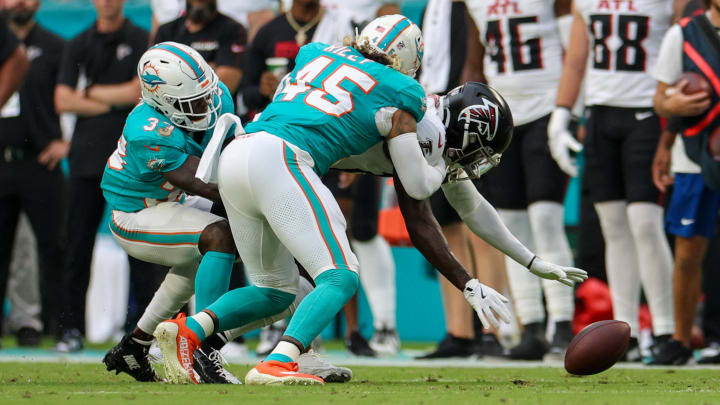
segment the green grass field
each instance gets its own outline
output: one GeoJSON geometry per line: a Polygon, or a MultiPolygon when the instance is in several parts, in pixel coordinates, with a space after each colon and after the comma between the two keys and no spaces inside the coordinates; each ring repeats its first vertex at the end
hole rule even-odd
{"type": "MultiPolygon", "coordinates": [[[[330,384],[320,387],[269,387],[210,385],[180,386],[151,383],[137,383],[124,375],[116,376],[105,371],[101,364],[0,363],[0,404],[57,403],[103,404],[107,403],[198,404],[231,403],[235,404],[362,403],[385,404],[524,404],[720,404],[720,370],[679,370],[615,369],[593,377],[572,377],[560,368],[500,368],[496,369],[440,368],[353,367],[355,377],[349,384],[330,384]]],[[[238,376],[243,376],[249,367],[229,366],[238,376]]]]}

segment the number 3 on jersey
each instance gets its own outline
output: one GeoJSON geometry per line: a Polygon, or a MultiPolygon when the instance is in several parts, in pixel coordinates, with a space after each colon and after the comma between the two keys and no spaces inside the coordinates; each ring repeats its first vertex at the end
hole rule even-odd
{"type": "Polygon", "coordinates": [[[326,56],[320,56],[307,64],[296,73],[296,78],[292,79],[288,76],[284,81],[281,93],[282,97],[278,100],[291,102],[299,95],[305,93],[304,103],[328,115],[339,117],[350,112],[354,109],[353,97],[351,92],[340,86],[347,81],[356,86],[365,94],[370,93],[377,83],[369,74],[353,66],[346,64],[340,65],[322,81],[319,89],[308,84],[316,79],[335,61],[331,58],[326,56]]]}

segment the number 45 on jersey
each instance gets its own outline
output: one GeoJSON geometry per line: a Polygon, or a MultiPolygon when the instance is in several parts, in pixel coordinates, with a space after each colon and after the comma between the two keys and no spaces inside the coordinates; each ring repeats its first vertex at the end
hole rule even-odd
{"type": "Polygon", "coordinates": [[[283,81],[281,88],[277,94],[282,96],[274,101],[293,102],[300,94],[305,94],[302,101],[307,105],[331,116],[340,117],[354,110],[353,94],[340,85],[347,85],[356,86],[365,94],[369,94],[377,83],[370,75],[354,66],[343,63],[328,75],[317,85],[311,85],[315,80],[324,73],[335,60],[328,56],[319,56],[307,64],[296,73],[296,79],[291,79],[288,75],[283,81]]]}

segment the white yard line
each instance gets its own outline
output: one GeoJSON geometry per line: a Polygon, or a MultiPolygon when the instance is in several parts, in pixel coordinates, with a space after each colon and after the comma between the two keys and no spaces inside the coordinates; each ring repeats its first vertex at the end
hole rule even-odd
{"type": "MultiPolygon", "coordinates": [[[[462,358],[435,360],[415,360],[405,352],[395,357],[368,358],[349,356],[346,351],[338,351],[323,352],[324,359],[334,364],[346,366],[404,367],[445,368],[489,368],[562,368],[563,364],[559,361],[548,362],[536,361],[509,361],[496,359],[486,360],[467,359],[462,358]]],[[[27,354],[17,350],[12,352],[0,351],[0,363],[15,362],[40,363],[76,363],[101,364],[103,353],[99,351],[76,354],[62,354],[37,350],[27,351],[27,354]]],[[[630,369],[720,370],[720,365],[693,365],[678,367],[649,367],[639,363],[619,363],[613,368],[630,369]]],[[[242,357],[225,357],[230,364],[243,365],[255,365],[260,359],[254,356],[244,356],[242,357]]]]}

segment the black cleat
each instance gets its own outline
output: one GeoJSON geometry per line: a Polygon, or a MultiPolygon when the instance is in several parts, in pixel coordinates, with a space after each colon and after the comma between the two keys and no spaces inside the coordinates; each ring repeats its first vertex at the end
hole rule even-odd
{"type": "Polygon", "coordinates": [[[571,323],[570,321],[563,321],[559,322],[555,322],[555,331],[549,351],[544,357],[544,360],[561,361],[564,359],[567,349],[574,336],[571,323]]]}
{"type": "Polygon", "coordinates": [[[434,351],[422,356],[416,357],[416,359],[436,359],[441,358],[464,357],[472,356],[475,352],[475,346],[472,339],[458,338],[448,333],[444,339],[440,342],[434,351]]]}
{"type": "Polygon", "coordinates": [[[700,357],[697,362],[699,364],[720,364],[720,343],[713,341],[705,348],[700,351],[700,357]]]}
{"type": "Polygon", "coordinates": [[[64,331],[61,338],[54,347],[55,351],[63,353],[70,353],[82,351],[84,346],[82,333],[77,329],[70,329],[64,331]]]}
{"type": "Polygon", "coordinates": [[[628,348],[626,350],[624,357],[621,361],[628,362],[642,362],[642,354],[640,350],[639,343],[637,338],[631,337],[628,344],[628,348]]]}
{"type": "Polygon", "coordinates": [[[505,358],[505,350],[495,335],[491,333],[483,333],[478,341],[476,339],[476,354],[481,357],[486,358],[505,358]]]}
{"type": "Polygon", "coordinates": [[[356,330],[351,333],[348,339],[346,339],[346,345],[348,350],[352,353],[357,356],[372,357],[376,357],[376,353],[371,349],[367,340],[356,330]]]}
{"type": "Polygon", "coordinates": [[[522,334],[520,343],[516,346],[510,349],[509,357],[514,360],[542,360],[548,349],[547,343],[544,338],[544,325],[538,322],[524,325],[524,330],[522,334]]]}
{"type": "Polygon", "coordinates": [[[17,340],[18,346],[25,347],[36,347],[40,345],[42,340],[42,336],[40,332],[34,328],[28,327],[21,327],[16,333],[17,340]]]}
{"type": "Polygon", "coordinates": [[[243,384],[240,380],[230,372],[224,368],[225,362],[219,350],[213,349],[208,350],[210,354],[206,354],[203,348],[198,348],[193,355],[194,359],[193,368],[195,372],[199,375],[203,383],[212,384],[243,384]]]}
{"type": "Polygon", "coordinates": [[[155,371],[149,359],[149,347],[135,342],[130,335],[126,335],[117,345],[108,351],[103,359],[108,371],[116,371],[116,374],[123,372],[131,376],[136,380],[142,382],[157,382],[162,380],[155,371]]]}
{"type": "Polygon", "coordinates": [[[684,365],[692,358],[692,350],[684,346],[680,341],[671,338],[654,346],[651,351],[652,355],[652,360],[646,364],[649,365],[673,365],[677,366],[684,365]]]}

